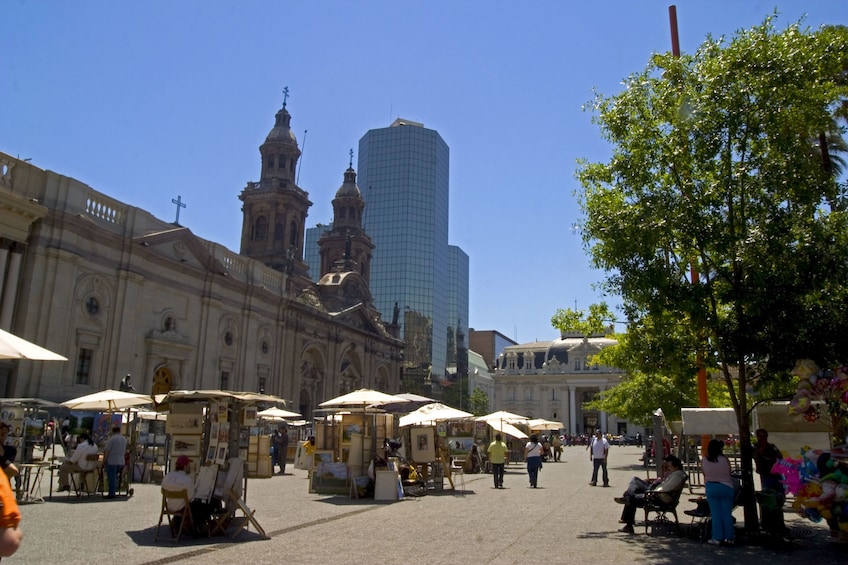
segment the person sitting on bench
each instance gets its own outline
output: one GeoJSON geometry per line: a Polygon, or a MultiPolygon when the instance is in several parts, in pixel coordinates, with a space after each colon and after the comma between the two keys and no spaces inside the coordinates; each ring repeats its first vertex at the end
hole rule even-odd
{"type": "Polygon", "coordinates": [[[634,533],[633,525],[637,508],[644,507],[646,492],[673,493],[682,489],[688,477],[679,458],[673,455],[667,455],[664,459],[662,480],[651,483],[634,477],[623,497],[615,497],[616,502],[624,505],[619,522],[626,524],[619,531],[626,533],[634,533]]]}

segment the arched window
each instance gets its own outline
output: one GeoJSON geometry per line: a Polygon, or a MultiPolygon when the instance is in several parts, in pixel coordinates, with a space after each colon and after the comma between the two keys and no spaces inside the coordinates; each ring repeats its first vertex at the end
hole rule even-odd
{"type": "Polygon", "coordinates": [[[275,228],[274,237],[275,241],[283,241],[284,227],[282,223],[276,223],[275,228]]]}
{"type": "Polygon", "coordinates": [[[268,235],[268,219],[264,216],[259,216],[256,220],[255,224],[254,235],[254,239],[259,241],[263,241],[267,239],[268,235]]]}
{"type": "Polygon", "coordinates": [[[280,169],[284,169],[285,167],[286,162],[285,157],[284,155],[279,155],[278,158],[278,162],[277,167],[280,169]]]}
{"type": "Polygon", "coordinates": [[[273,168],[274,164],[274,155],[268,155],[267,158],[267,168],[273,168]]]}

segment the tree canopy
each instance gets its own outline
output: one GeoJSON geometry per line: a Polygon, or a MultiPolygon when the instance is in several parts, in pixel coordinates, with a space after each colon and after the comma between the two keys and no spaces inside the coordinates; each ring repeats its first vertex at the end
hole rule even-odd
{"type": "Polygon", "coordinates": [[[695,351],[701,350],[706,368],[721,375],[738,418],[743,446],[749,446],[749,389],[763,383],[786,378],[798,358],[811,358],[822,366],[833,365],[848,348],[848,287],[845,274],[848,256],[844,186],[823,162],[821,135],[843,134],[836,116],[847,98],[848,33],[843,27],[826,27],[812,31],[796,23],[779,32],[770,17],[761,25],[739,32],[730,40],[708,38],[694,54],[676,57],[669,53],[653,55],[646,69],[627,78],[620,93],[607,97],[597,93],[591,108],[602,135],[611,145],[612,155],[608,162],[580,161],[577,174],[583,190],[578,195],[584,216],[580,228],[593,265],[605,272],[604,290],[621,298],[628,336],[622,356],[648,374],[695,376],[695,351]]]}

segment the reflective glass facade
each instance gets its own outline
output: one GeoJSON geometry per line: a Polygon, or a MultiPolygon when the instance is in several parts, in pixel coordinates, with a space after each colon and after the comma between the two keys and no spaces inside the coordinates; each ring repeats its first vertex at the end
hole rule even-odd
{"type": "Polygon", "coordinates": [[[333,224],[318,224],[314,227],[306,229],[305,235],[304,252],[304,260],[307,264],[309,269],[308,271],[310,278],[317,283],[324,274],[320,272],[321,261],[320,256],[320,249],[318,245],[318,241],[325,232],[332,230],[333,224]]]}
{"type": "Polygon", "coordinates": [[[358,158],[358,183],[366,203],[363,226],[375,244],[371,266],[371,291],[377,308],[386,320],[392,319],[394,304],[398,304],[402,338],[406,341],[404,370],[422,370],[428,367],[435,377],[445,375],[448,347],[448,324],[454,325],[459,317],[466,334],[468,321],[468,267],[465,253],[465,264],[453,277],[448,239],[449,187],[449,149],[439,134],[418,124],[397,120],[392,126],[368,131],[360,140],[358,158]],[[457,308],[465,310],[455,314],[451,307],[451,294],[465,297],[457,301],[457,308]],[[455,284],[464,290],[457,293],[450,288],[455,284]]]}

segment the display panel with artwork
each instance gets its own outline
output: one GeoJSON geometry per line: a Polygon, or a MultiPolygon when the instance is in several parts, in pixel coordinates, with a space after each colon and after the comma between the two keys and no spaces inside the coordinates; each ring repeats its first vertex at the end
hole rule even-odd
{"type": "Polygon", "coordinates": [[[411,448],[412,460],[416,462],[422,463],[435,461],[436,457],[435,430],[433,427],[419,427],[412,429],[410,433],[411,441],[411,448]]]}

